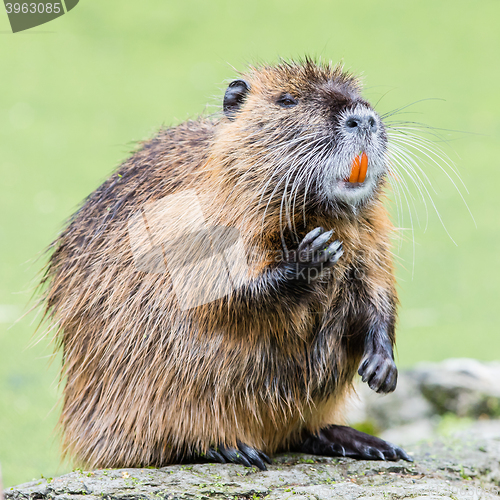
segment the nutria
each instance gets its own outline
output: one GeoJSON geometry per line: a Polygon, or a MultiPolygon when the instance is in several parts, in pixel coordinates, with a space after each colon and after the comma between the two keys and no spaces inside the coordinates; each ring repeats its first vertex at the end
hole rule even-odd
{"type": "Polygon", "coordinates": [[[339,67],[307,60],[251,68],[226,88],[222,113],[162,130],[139,148],[105,183],[90,195],[51,247],[51,256],[44,275],[46,311],[63,353],[64,402],[60,421],[64,436],[62,450],[87,467],[126,467],[161,466],[187,460],[234,462],[264,468],[269,455],[285,450],[368,459],[411,460],[402,448],[340,424],[344,404],[357,371],[373,390],[383,393],[394,391],[398,377],[393,355],[397,299],[390,245],[391,226],[383,201],[387,164],[387,137],[382,120],[360,93],[360,81],[339,67]]]}

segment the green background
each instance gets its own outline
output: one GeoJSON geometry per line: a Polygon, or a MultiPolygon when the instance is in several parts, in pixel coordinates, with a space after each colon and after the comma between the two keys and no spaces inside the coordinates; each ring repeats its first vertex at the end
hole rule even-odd
{"type": "MultiPolygon", "coordinates": [[[[84,0],[71,12],[43,26],[12,35],[6,13],[0,13],[0,215],[0,454],[5,486],[67,471],[70,465],[59,464],[57,435],[53,431],[58,416],[57,359],[49,366],[51,347],[46,338],[33,345],[36,321],[33,314],[12,325],[27,308],[35,276],[43,261],[35,261],[79,203],[129,154],[136,141],[150,137],[162,124],[171,125],[204,112],[217,112],[226,82],[249,63],[310,55],[344,62],[347,68],[364,77],[367,96],[382,113],[421,99],[440,98],[416,104],[400,117],[459,132],[441,132],[448,141],[439,144],[458,166],[470,194],[464,195],[476,221],[476,227],[457,191],[429,165],[423,167],[438,188],[434,199],[454,244],[431,209],[427,229],[415,228],[415,252],[410,231],[402,231],[404,242],[396,251],[401,299],[398,356],[400,366],[449,357],[468,356],[487,360],[500,358],[500,342],[496,316],[499,299],[499,180],[500,94],[499,89],[500,1],[408,0],[307,1],[164,1],[131,2],[84,0]]],[[[417,203],[417,213],[425,220],[425,207],[417,203]]],[[[410,227],[407,212],[403,226],[410,227]]]]}

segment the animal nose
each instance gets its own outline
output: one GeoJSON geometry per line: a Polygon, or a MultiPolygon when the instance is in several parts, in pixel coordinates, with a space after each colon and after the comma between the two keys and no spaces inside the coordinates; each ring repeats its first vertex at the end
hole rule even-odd
{"type": "Polygon", "coordinates": [[[375,115],[371,114],[361,115],[356,114],[352,114],[345,119],[344,126],[345,130],[349,132],[356,133],[368,132],[369,133],[375,133],[377,130],[377,121],[375,115]]]}

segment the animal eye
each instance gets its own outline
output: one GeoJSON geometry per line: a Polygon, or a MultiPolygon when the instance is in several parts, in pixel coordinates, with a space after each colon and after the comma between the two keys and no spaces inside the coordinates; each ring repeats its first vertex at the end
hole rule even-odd
{"type": "Polygon", "coordinates": [[[298,102],[294,97],[287,93],[280,96],[276,103],[283,107],[292,107],[298,104],[298,102]]]}

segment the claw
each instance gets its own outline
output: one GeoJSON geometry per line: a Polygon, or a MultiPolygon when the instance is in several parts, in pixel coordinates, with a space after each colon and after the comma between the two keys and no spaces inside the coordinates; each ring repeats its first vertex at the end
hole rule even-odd
{"type": "Polygon", "coordinates": [[[260,470],[265,471],[267,469],[259,453],[254,449],[242,443],[239,443],[238,446],[241,451],[247,456],[249,460],[252,464],[257,466],[260,470]]]}
{"type": "Polygon", "coordinates": [[[380,367],[377,370],[374,374],[369,383],[370,388],[376,392],[382,392],[382,388],[384,385],[389,374],[391,369],[390,365],[385,364],[380,367]]]}
{"type": "Polygon", "coordinates": [[[395,449],[394,448],[390,448],[392,449],[384,450],[383,455],[384,453],[384,460],[391,461],[393,461],[398,460],[398,456],[395,449]]]}
{"type": "Polygon", "coordinates": [[[223,452],[227,459],[228,459],[232,462],[241,464],[247,467],[251,467],[252,465],[245,455],[239,450],[232,448],[229,449],[225,450],[226,452],[225,454],[223,450],[223,452]]]}
{"type": "Polygon", "coordinates": [[[334,453],[339,455],[340,456],[344,457],[346,456],[346,452],[344,447],[340,444],[335,444],[332,444],[331,448],[334,453]]]}
{"type": "Polygon", "coordinates": [[[386,458],[383,452],[379,449],[375,448],[371,448],[370,452],[373,457],[373,454],[381,460],[386,460],[386,458]]]}
{"type": "Polygon", "coordinates": [[[226,461],[222,455],[215,450],[216,449],[210,448],[212,449],[209,449],[205,456],[208,460],[214,460],[215,462],[224,464],[227,462],[226,461]]]}
{"type": "Polygon", "coordinates": [[[324,232],[324,229],[321,227],[317,227],[308,233],[304,238],[300,244],[298,248],[298,252],[302,250],[315,240],[318,236],[324,232]]]}
{"type": "Polygon", "coordinates": [[[238,443],[238,448],[219,446],[217,451],[212,448],[206,453],[206,458],[215,460],[221,463],[235,463],[243,465],[246,467],[256,466],[263,471],[267,470],[264,461],[270,464],[271,462],[270,458],[265,454],[243,443],[238,443]]]}
{"type": "Polygon", "coordinates": [[[405,450],[399,447],[395,447],[396,453],[398,457],[402,459],[407,461],[412,462],[414,461],[413,458],[408,455],[405,450]]]}
{"type": "Polygon", "coordinates": [[[259,453],[261,457],[264,461],[270,465],[272,464],[272,462],[270,458],[264,453],[260,451],[259,453]]]}
{"type": "Polygon", "coordinates": [[[343,254],[343,250],[341,249],[342,243],[337,240],[332,243],[324,250],[319,253],[318,260],[320,262],[329,262],[331,265],[337,262],[343,254]]]}
{"type": "Polygon", "coordinates": [[[367,366],[369,361],[369,358],[365,358],[361,363],[359,368],[358,369],[358,374],[361,376],[366,369],[367,366]]]}
{"type": "Polygon", "coordinates": [[[343,254],[343,245],[341,241],[337,240],[336,240],[328,247],[327,252],[328,255],[331,255],[330,259],[330,262],[337,262],[343,254]]]}
{"type": "Polygon", "coordinates": [[[396,387],[397,383],[397,370],[392,370],[389,374],[385,381],[381,386],[377,392],[382,393],[389,393],[394,391],[396,387]]]}
{"type": "Polygon", "coordinates": [[[313,243],[310,245],[310,249],[313,253],[314,252],[318,250],[323,249],[327,241],[330,239],[333,234],[333,230],[329,231],[325,232],[315,239],[313,243]]]}

